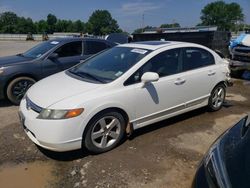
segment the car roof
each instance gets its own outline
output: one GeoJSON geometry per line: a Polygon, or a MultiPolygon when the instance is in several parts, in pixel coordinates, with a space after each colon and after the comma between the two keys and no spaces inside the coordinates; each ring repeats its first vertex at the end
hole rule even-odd
{"type": "Polygon", "coordinates": [[[124,44],[120,45],[120,46],[124,47],[141,48],[151,50],[156,50],[160,48],[174,45],[183,44],[186,42],[169,41],[144,41],[142,42],[136,42],[124,44]]]}
{"type": "Polygon", "coordinates": [[[114,43],[103,39],[93,38],[89,38],[85,37],[81,38],[83,37],[59,37],[57,38],[51,39],[48,41],[53,42],[51,41],[63,42],[68,42],[79,41],[83,41],[81,40],[86,41],[100,41],[108,43],[114,43]]]}

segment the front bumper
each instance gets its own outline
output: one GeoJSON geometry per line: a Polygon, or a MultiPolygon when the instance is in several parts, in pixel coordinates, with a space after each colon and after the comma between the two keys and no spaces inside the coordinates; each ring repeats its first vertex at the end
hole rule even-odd
{"type": "Polygon", "coordinates": [[[37,119],[38,113],[32,110],[28,110],[26,107],[26,100],[22,100],[20,105],[19,114],[20,119],[25,132],[30,139],[37,145],[49,150],[56,151],[68,151],[82,148],[82,141],[83,127],[81,115],[75,118],[60,120],[49,120],[37,119]]]}
{"type": "Polygon", "coordinates": [[[230,60],[229,65],[230,69],[233,71],[248,70],[250,70],[250,62],[245,62],[233,60],[230,60]]]}

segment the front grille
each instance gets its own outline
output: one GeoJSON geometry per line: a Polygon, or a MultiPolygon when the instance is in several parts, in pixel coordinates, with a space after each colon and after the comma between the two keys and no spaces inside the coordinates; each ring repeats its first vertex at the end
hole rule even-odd
{"type": "Polygon", "coordinates": [[[246,62],[250,62],[250,57],[246,56],[234,55],[233,58],[233,60],[241,61],[246,62]]]}
{"type": "Polygon", "coordinates": [[[235,48],[235,50],[234,48],[235,52],[244,53],[249,54],[250,52],[250,48],[235,48]]]}
{"type": "Polygon", "coordinates": [[[34,103],[26,96],[26,107],[28,110],[31,109],[36,112],[39,113],[43,110],[43,108],[39,106],[34,103]]]}

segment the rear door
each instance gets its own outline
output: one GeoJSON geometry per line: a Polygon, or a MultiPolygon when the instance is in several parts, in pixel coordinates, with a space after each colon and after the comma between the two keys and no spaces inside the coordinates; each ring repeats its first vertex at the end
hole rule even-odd
{"type": "Polygon", "coordinates": [[[90,40],[86,40],[84,43],[84,59],[85,59],[92,56],[93,55],[99,53],[99,52],[104,50],[108,48],[111,48],[111,46],[104,41],[98,41],[90,40]]]}
{"type": "Polygon", "coordinates": [[[208,51],[204,49],[195,47],[187,47],[182,49],[182,56],[181,73],[177,79],[184,82],[182,83],[184,92],[183,98],[187,106],[187,107],[195,105],[203,102],[208,99],[210,93],[215,86],[217,81],[217,66],[215,62],[214,56],[208,51]]]}

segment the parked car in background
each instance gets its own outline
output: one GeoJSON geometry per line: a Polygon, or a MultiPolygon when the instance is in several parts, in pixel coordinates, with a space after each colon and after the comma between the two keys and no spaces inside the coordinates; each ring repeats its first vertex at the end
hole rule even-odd
{"type": "Polygon", "coordinates": [[[13,104],[18,104],[28,88],[37,81],[52,74],[62,71],[71,67],[93,55],[101,51],[112,47],[116,45],[115,43],[104,40],[99,39],[79,38],[59,38],[57,39],[51,40],[41,43],[24,53],[12,56],[4,57],[0,57],[0,98],[6,98],[10,100],[13,104]]]}
{"type": "Polygon", "coordinates": [[[117,46],[93,57],[67,70],[44,79],[38,82],[30,88],[20,104],[20,117],[25,131],[31,140],[38,145],[50,150],[63,151],[85,148],[91,152],[98,153],[107,151],[118,145],[125,134],[125,130],[128,125],[132,129],[136,129],[207,105],[210,111],[217,111],[222,107],[226,93],[227,83],[230,79],[228,66],[222,58],[215,52],[203,46],[197,44],[178,42],[148,41],[150,42],[130,43],[117,46]]]}
{"type": "Polygon", "coordinates": [[[220,136],[217,140],[211,147],[208,152],[204,157],[202,161],[197,170],[193,183],[193,188],[250,188],[250,183],[249,179],[250,175],[250,147],[249,149],[250,141],[250,134],[249,130],[250,122],[249,115],[243,118],[230,129],[220,136]]]}
{"type": "Polygon", "coordinates": [[[229,48],[231,60],[230,61],[230,65],[231,73],[233,77],[241,78],[244,72],[246,71],[250,71],[250,34],[241,34],[241,35],[231,42],[229,48]]]}

